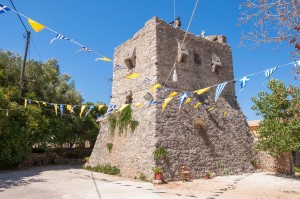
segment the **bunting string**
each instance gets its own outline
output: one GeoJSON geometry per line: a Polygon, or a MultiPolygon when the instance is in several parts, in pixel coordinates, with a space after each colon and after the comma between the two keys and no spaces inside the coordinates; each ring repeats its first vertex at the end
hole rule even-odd
{"type": "Polygon", "coordinates": [[[80,43],[74,40],[75,39],[70,39],[66,37],[54,30],[48,27],[33,20],[27,16],[15,10],[4,5],[0,4],[0,14],[10,11],[12,11],[27,19],[29,24],[33,29],[35,32],[39,32],[43,30],[43,29],[47,29],[47,30],[56,34],[56,36],[54,39],[50,40],[50,44],[53,43],[54,40],[59,39],[64,39],[69,41],[79,46],[80,47],[79,51],[84,51],[81,49],[89,49],[88,53],[89,52],[92,52],[97,55],[100,56],[99,60],[106,61],[112,61],[112,60],[97,52],[86,47],[80,43]]]}

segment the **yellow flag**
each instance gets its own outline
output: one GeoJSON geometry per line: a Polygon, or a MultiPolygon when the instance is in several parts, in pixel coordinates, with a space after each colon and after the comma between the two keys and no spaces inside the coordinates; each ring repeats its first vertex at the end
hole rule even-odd
{"type": "Polygon", "coordinates": [[[227,111],[224,111],[223,116],[226,117],[227,115],[227,111]]]}
{"type": "Polygon", "coordinates": [[[157,83],[156,84],[152,86],[152,92],[163,85],[157,83]]]}
{"type": "Polygon", "coordinates": [[[82,116],[82,114],[84,110],[86,107],[85,105],[82,105],[80,115],[80,119],[82,116]]]}
{"type": "Polygon", "coordinates": [[[29,18],[28,17],[28,22],[32,28],[33,28],[35,32],[39,32],[45,28],[45,26],[41,24],[40,24],[37,22],[29,18]]]}
{"type": "Polygon", "coordinates": [[[198,102],[194,107],[195,108],[197,108],[201,103],[202,102],[198,102]]]}
{"type": "Polygon", "coordinates": [[[137,107],[141,107],[142,105],[142,103],[136,103],[135,106],[137,107]]]}
{"type": "Polygon", "coordinates": [[[98,110],[100,110],[105,106],[102,104],[98,106],[98,110]]]}
{"type": "Polygon", "coordinates": [[[211,111],[215,109],[215,107],[211,107],[210,109],[209,107],[209,111],[211,111]]]}
{"type": "Polygon", "coordinates": [[[173,91],[169,96],[169,97],[173,97],[177,95],[178,93],[175,91],[173,91]]]}
{"type": "Polygon", "coordinates": [[[198,93],[196,94],[200,95],[206,92],[211,88],[209,87],[206,88],[194,91],[194,93],[198,93]]]}
{"type": "Polygon", "coordinates": [[[56,104],[54,104],[54,107],[56,115],[57,117],[57,111],[58,105],[56,104]]]}
{"type": "Polygon", "coordinates": [[[38,105],[40,108],[40,104],[39,101],[35,101],[38,105]]]}
{"type": "Polygon", "coordinates": [[[185,102],[185,104],[188,104],[191,100],[191,98],[187,98],[185,102]]]}
{"type": "Polygon", "coordinates": [[[173,98],[174,97],[170,97],[166,98],[162,106],[162,113],[164,111],[167,105],[173,98]]]}
{"type": "Polygon", "coordinates": [[[24,103],[25,109],[27,106],[27,98],[26,100],[25,98],[24,103]]]}
{"type": "Polygon", "coordinates": [[[112,62],[112,60],[106,57],[102,57],[104,58],[98,58],[94,61],[102,60],[103,61],[112,62]]]}
{"type": "Polygon", "coordinates": [[[140,76],[140,74],[136,73],[132,73],[132,74],[127,76],[126,78],[128,79],[132,79],[136,78],[140,76]]]}
{"type": "Polygon", "coordinates": [[[128,106],[130,104],[123,104],[120,109],[115,112],[120,112],[128,106]]]}
{"type": "Polygon", "coordinates": [[[74,110],[72,109],[72,105],[67,105],[67,110],[71,111],[70,112],[70,113],[74,113],[74,110]]]}
{"type": "Polygon", "coordinates": [[[47,103],[45,102],[43,102],[43,105],[47,107],[47,103]]]}

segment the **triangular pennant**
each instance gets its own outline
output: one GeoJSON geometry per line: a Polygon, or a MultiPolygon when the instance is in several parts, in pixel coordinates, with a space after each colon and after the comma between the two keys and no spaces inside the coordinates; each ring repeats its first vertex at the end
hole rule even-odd
{"type": "Polygon", "coordinates": [[[227,115],[227,111],[224,111],[223,114],[224,117],[228,116],[227,115]]]}
{"type": "Polygon", "coordinates": [[[182,103],[184,103],[187,99],[190,93],[191,92],[187,92],[183,94],[180,96],[180,102],[179,109],[181,109],[182,103]]]}
{"type": "Polygon", "coordinates": [[[24,99],[24,105],[26,109],[27,107],[27,99],[24,99]]]}
{"type": "Polygon", "coordinates": [[[239,80],[241,83],[241,90],[239,91],[242,91],[245,87],[246,86],[248,81],[249,81],[251,76],[246,76],[239,80]]]}
{"type": "Polygon", "coordinates": [[[47,102],[42,102],[42,103],[46,108],[47,106],[47,102]]]}
{"type": "Polygon", "coordinates": [[[169,93],[169,98],[172,97],[176,96],[178,93],[175,91],[173,91],[170,95],[169,93]]]}
{"type": "Polygon", "coordinates": [[[141,107],[142,105],[142,103],[136,103],[135,106],[137,107],[141,107]]]}
{"type": "Polygon", "coordinates": [[[95,61],[102,60],[103,61],[112,62],[112,60],[106,57],[102,57],[104,58],[96,58],[95,61]]]}
{"type": "Polygon", "coordinates": [[[200,89],[193,92],[196,93],[199,95],[200,95],[210,90],[210,87],[206,87],[208,88],[200,89]]]}
{"type": "Polygon", "coordinates": [[[216,89],[215,97],[215,101],[217,101],[217,100],[225,87],[228,82],[224,82],[220,84],[219,84],[216,89]]]}
{"type": "Polygon", "coordinates": [[[195,106],[193,107],[196,108],[200,105],[201,105],[201,102],[197,102],[195,106]]]}
{"type": "Polygon", "coordinates": [[[51,43],[57,39],[59,39],[70,40],[70,39],[66,37],[61,34],[57,34],[57,36],[50,41],[50,44],[53,44],[51,43]]]}
{"type": "Polygon", "coordinates": [[[168,104],[173,98],[174,97],[169,97],[165,99],[163,104],[162,107],[162,111],[163,113],[165,109],[168,104]]]}
{"type": "Polygon", "coordinates": [[[132,79],[136,78],[140,76],[141,75],[137,73],[133,73],[125,77],[128,79],[132,79]]]}
{"type": "Polygon", "coordinates": [[[130,105],[128,104],[123,104],[120,109],[119,109],[115,112],[120,112],[128,106],[130,105]]]}
{"type": "Polygon", "coordinates": [[[0,14],[10,11],[11,9],[4,5],[0,4],[0,14]]]}
{"type": "Polygon", "coordinates": [[[155,83],[157,84],[153,85],[151,90],[152,92],[156,90],[158,88],[162,86],[161,84],[155,83]]]}
{"type": "Polygon", "coordinates": [[[57,117],[57,110],[58,112],[57,108],[58,110],[58,105],[56,104],[54,104],[54,107],[56,115],[57,117]]]}
{"type": "Polygon", "coordinates": [[[80,119],[82,117],[82,113],[85,111],[83,110],[87,107],[84,105],[81,106],[80,119]]]}
{"type": "Polygon", "coordinates": [[[39,32],[45,28],[45,26],[29,18],[28,17],[28,22],[31,27],[33,28],[35,32],[39,32]]]}
{"type": "Polygon", "coordinates": [[[191,100],[191,98],[187,98],[185,102],[185,104],[188,104],[191,100]]]}
{"type": "Polygon", "coordinates": [[[278,67],[274,67],[274,68],[267,69],[265,72],[266,79],[267,79],[276,71],[278,67]]]}
{"type": "Polygon", "coordinates": [[[35,101],[38,105],[40,108],[40,102],[39,101],[35,101]]]}
{"type": "Polygon", "coordinates": [[[91,111],[94,107],[95,106],[90,106],[84,117],[84,118],[87,117],[87,116],[91,111]]]}
{"type": "Polygon", "coordinates": [[[98,106],[98,111],[100,111],[105,105],[102,104],[98,106]]]}
{"type": "Polygon", "coordinates": [[[61,117],[63,116],[63,108],[64,108],[63,104],[60,104],[59,109],[60,107],[61,117]]]}
{"type": "Polygon", "coordinates": [[[209,111],[213,111],[215,108],[216,107],[213,107],[209,108],[209,111]]]}

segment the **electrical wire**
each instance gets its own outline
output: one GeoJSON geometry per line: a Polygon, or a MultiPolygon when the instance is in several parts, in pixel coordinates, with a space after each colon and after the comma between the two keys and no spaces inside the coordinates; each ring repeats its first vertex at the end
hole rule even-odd
{"type": "Polygon", "coordinates": [[[13,2],[11,1],[13,0],[10,0],[11,3],[16,12],[17,15],[23,25],[24,29],[25,27],[26,32],[29,32],[25,25],[18,12],[17,11],[17,10],[13,2]]]}

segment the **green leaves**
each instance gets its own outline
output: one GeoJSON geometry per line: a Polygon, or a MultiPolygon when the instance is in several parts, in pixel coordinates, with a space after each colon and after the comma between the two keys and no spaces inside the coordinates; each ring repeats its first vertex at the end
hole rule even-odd
{"type": "Polygon", "coordinates": [[[258,93],[258,98],[252,98],[252,101],[256,104],[251,108],[256,111],[258,115],[262,115],[263,119],[260,124],[259,133],[259,141],[257,145],[257,149],[266,151],[275,156],[285,152],[295,151],[300,149],[300,97],[300,92],[298,88],[290,85],[288,89],[280,80],[271,80],[268,84],[268,88],[270,89],[271,93],[262,92],[258,93]]]}

